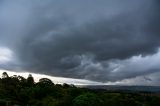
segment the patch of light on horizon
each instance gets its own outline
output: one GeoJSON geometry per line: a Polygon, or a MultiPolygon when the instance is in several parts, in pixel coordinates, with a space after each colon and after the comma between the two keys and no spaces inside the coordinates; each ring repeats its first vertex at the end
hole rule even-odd
{"type": "Polygon", "coordinates": [[[0,70],[0,72],[1,76],[3,72],[7,72],[9,76],[17,75],[24,76],[22,77],[27,78],[29,74],[33,74],[32,75],[34,78],[35,82],[37,82],[40,80],[38,79],[44,78],[48,78],[52,80],[55,84],[63,84],[64,83],[78,85],[104,85],[104,83],[92,81],[81,79],[67,78],[61,77],[57,77],[41,74],[39,74],[27,72],[15,72],[7,70],[0,70]]]}
{"type": "MultiPolygon", "coordinates": [[[[62,84],[64,83],[78,85],[84,85],[82,86],[89,85],[122,85],[129,86],[138,85],[151,86],[155,86],[152,81],[148,81],[148,83],[144,78],[144,76],[140,76],[135,78],[120,80],[122,81],[111,82],[107,82],[105,83],[93,81],[81,79],[67,78],[61,77],[57,77],[41,74],[32,73],[26,72],[16,72],[5,70],[1,70],[0,68],[0,74],[2,75],[3,72],[7,72],[9,76],[17,75],[24,76],[22,77],[27,78],[29,74],[33,74],[32,75],[34,78],[35,82],[37,82],[40,80],[38,79],[44,78],[48,78],[52,80],[54,82],[52,83],[58,84],[62,84]],[[138,83],[135,83],[136,82],[138,83]]],[[[148,74],[147,78],[149,76],[148,74]]]]}

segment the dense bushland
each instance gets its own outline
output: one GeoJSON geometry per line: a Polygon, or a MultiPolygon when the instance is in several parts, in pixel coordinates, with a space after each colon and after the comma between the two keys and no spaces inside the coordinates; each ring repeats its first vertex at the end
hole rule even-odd
{"type": "Polygon", "coordinates": [[[15,105],[22,106],[160,106],[160,97],[158,94],[146,93],[134,93],[132,92],[128,93],[103,90],[94,90],[83,88],[79,88],[73,85],[64,84],[62,85],[58,84],[54,84],[50,79],[46,78],[42,78],[36,83],[35,84],[34,79],[31,74],[29,75],[27,79],[21,76],[13,75],[15,76],[9,76],[5,71],[2,75],[2,78],[0,78],[0,106],[11,106],[15,105]]]}

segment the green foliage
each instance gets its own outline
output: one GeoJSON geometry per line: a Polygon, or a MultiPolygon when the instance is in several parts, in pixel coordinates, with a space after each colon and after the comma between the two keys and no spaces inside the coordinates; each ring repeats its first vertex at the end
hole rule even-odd
{"type": "Polygon", "coordinates": [[[34,79],[31,74],[29,74],[27,80],[27,84],[30,88],[33,84],[34,86],[34,79]]]}
{"type": "Polygon", "coordinates": [[[46,78],[41,78],[37,84],[38,85],[42,87],[49,86],[53,86],[54,84],[50,79],[46,78]]]}
{"type": "Polygon", "coordinates": [[[160,106],[160,98],[159,94],[149,93],[129,93],[115,92],[103,90],[93,90],[81,88],[77,88],[76,86],[67,84],[62,84],[64,85],[57,84],[55,85],[51,80],[47,78],[43,78],[38,81],[40,82],[35,83],[33,78],[31,74],[29,75],[27,79],[21,76],[14,75],[10,77],[5,71],[2,75],[2,78],[0,78],[0,106],[5,106],[8,102],[11,106],[15,105],[24,106],[160,106]]]}
{"type": "Polygon", "coordinates": [[[101,106],[100,103],[100,101],[98,97],[96,97],[96,95],[92,93],[87,93],[83,94],[77,97],[73,100],[73,106],[101,106]]]}

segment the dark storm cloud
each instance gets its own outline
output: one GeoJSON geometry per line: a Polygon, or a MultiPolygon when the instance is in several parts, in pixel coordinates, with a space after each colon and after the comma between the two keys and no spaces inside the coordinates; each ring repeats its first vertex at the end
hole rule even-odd
{"type": "Polygon", "coordinates": [[[109,0],[104,0],[98,1],[94,0],[80,1],[76,1],[72,0],[68,1],[54,1],[48,0],[43,2],[38,0],[32,1],[17,1],[12,2],[7,0],[2,9],[3,16],[0,19],[4,24],[0,26],[3,30],[1,32],[1,39],[3,39],[2,45],[8,46],[13,50],[20,62],[20,67],[24,70],[58,76],[96,80],[97,81],[116,81],[143,75],[146,74],[157,72],[157,69],[153,70],[142,71],[138,69],[134,71],[125,63],[126,59],[132,58],[133,56],[140,55],[145,56],[156,53],[160,45],[160,33],[159,28],[160,24],[159,19],[160,19],[159,10],[159,2],[155,0],[152,1],[148,0],[134,1],[124,0],[120,1],[116,0],[113,1],[109,0]],[[123,73],[123,68],[119,68],[117,72],[112,73],[116,68],[111,65],[112,61],[117,61],[113,64],[126,65],[123,73]]]}

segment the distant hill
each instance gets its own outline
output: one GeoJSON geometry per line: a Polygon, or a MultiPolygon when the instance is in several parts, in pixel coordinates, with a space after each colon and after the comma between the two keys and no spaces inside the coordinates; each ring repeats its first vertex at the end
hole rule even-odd
{"type": "Polygon", "coordinates": [[[160,93],[160,86],[127,86],[113,85],[87,85],[83,86],[78,86],[81,87],[92,89],[102,89],[106,90],[121,91],[126,91],[141,92],[154,92],[152,93],[156,92],[154,93],[160,93]]]}

